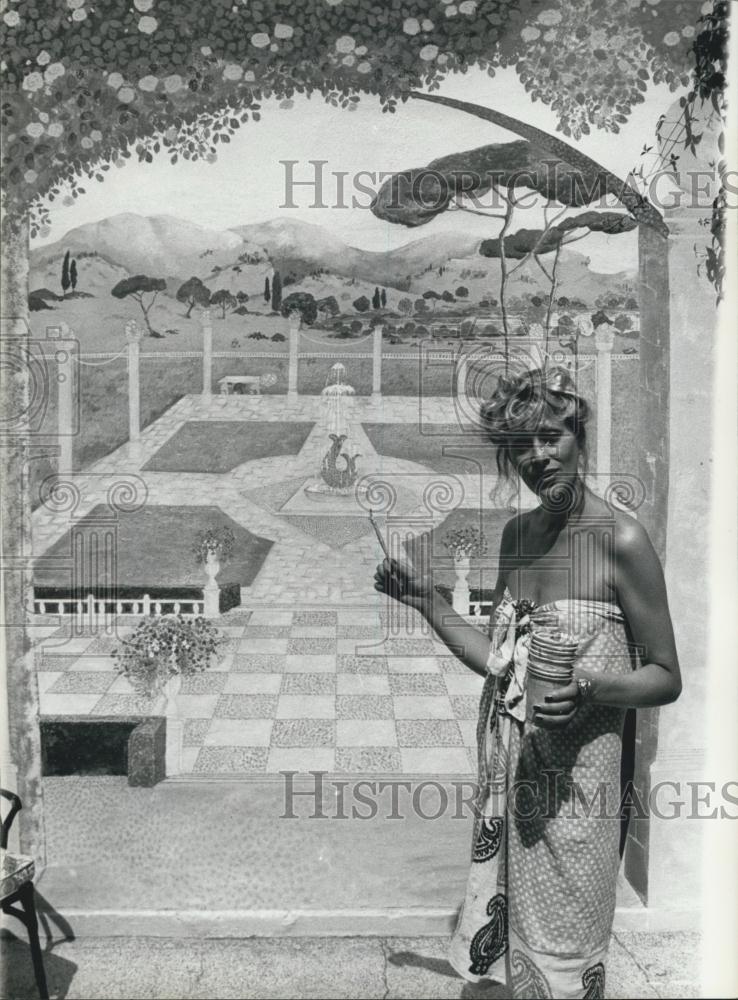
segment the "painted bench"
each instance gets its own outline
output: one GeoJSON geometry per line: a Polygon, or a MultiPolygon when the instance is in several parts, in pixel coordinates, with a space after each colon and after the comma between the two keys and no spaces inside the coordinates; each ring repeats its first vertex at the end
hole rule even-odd
{"type": "Polygon", "coordinates": [[[218,380],[219,391],[221,395],[233,394],[239,386],[249,389],[249,394],[261,394],[261,381],[260,376],[238,375],[227,375],[218,380]]]}

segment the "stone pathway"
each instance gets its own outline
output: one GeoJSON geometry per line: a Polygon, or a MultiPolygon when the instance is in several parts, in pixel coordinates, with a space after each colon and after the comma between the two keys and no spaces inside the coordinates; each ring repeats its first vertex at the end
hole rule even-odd
{"type": "MultiPolygon", "coordinates": [[[[434,528],[457,506],[479,506],[493,485],[476,477],[441,474],[413,462],[378,455],[360,426],[362,422],[453,424],[456,420],[454,399],[356,398],[350,400],[351,439],[367,473],[368,497],[342,515],[305,496],[303,485],[316,478],[326,447],[325,409],[320,397],[301,397],[294,403],[277,396],[187,396],[144,431],[138,444],[121,447],[63,488],[32,516],[36,559],[97,503],[118,503],[122,511],[139,503],[177,505],[214,504],[248,530],[276,542],[251,587],[241,589],[241,607],[219,620],[229,638],[229,651],[214,670],[185,682],[177,704],[186,721],[183,771],[198,774],[268,773],[287,768],[377,772],[470,773],[480,681],[447,652],[418,617],[388,603],[373,590],[373,571],[383,556],[366,517],[371,504],[403,541],[434,528]],[[252,460],[223,475],[141,471],[149,460],[188,420],[287,421],[316,421],[298,456],[252,460]]],[[[104,715],[150,712],[115,673],[110,651],[118,640],[100,636],[70,638],[39,621],[35,638],[42,643],[38,673],[42,715],[104,715]]]]}
{"type": "MultiPolygon", "coordinates": [[[[139,444],[123,446],[63,487],[33,514],[33,551],[37,559],[77,521],[99,503],[120,504],[123,510],[137,504],[215,504],[250,531],[276,541],[253,587],[242,598],[242,603],[299,605],[332,602],[364,602],[372,597],[372,574],[382,555],[371,532],[339,550],[297,527],[299,515],[290,507],[290,517],[281,516],[253,498],[260,488],[274,488],[287,481],[315,478],[326,450],[325,412],[320,397],[300,397],[298,403],[286,403],[284,397],[257,396],[185,397],[143,432],[139,444]],[[140,471],[152,456],[187,420],[248,420],[316,420],[316,426],[297,457],[280,456],[248,462],[224,475],[140,471]]],[[[363,397],[351,399],[352,440],[362,455],[372,505],[391,516],[393,530],[407,538],[432,529],[453,507],[478,505],[494,485],[477,477],[440,474],[412,462],[379,456],[360,427],[361,421],[454,423],[454,400],[390,398],[375,402],[363,397]],[[388,499],[396,494],[401,502],[390,510],[388,499]]],[[[320,505],[306,500],[301,507],[303,517],[320,516],[320,505]]],[[[357,506],[354,514],[366,518],[368,511],[357,506]]]]}
{"type": "MultiPolygon", "coordinates": [[[[388,609],[378,594],[373,607],[327,607],[323,609],[258,608],[247,618],[241,609],[224,615],[218,623],[228,638],[227,652],[211,671],[184,680],[177,702],[178,715],[185,720],[182,771],[195,774],[275,773],[286,769],[373,773],[471,774],[476,768],[475,731],[481,682],[437,640],[421,618],[395,606],[388,609]]],[[[117,676],[110,653],[131,626],[120,626],[118,637],[49,635],[42,642],[37,659],[41,714],[105,716],[158,713],[157,706],[135,695],[125,678],[117,676]]]]}

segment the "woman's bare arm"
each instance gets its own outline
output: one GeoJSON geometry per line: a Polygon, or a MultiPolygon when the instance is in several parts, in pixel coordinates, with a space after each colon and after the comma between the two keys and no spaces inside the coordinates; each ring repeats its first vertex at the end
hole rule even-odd
{"type": "Polygon", "coordinates": [[[638,708],[664,705],[675,701],[681,692],[681,676],[662,567],[648,535],[643,526],[630,517],[625,517],[616,529],[615,550],[615,580],[618,602],[625,615],[637,653],[642,663],[641,668],[626,676],[593,675],[594,700],[599,703],[638,708]]]}
{"type": "MultiPolygon", "coordinates": [[[[617,599],[625,615],[642,667],[626,675],[613,675],[606,672],[590,673],[575,669],[575,677],[587,677],[591,682],[591,699],[592,703],[628,708],[640,708],[660,706],[675,701],[681,692],[681,677],[662,568],[646,530],[632,518],[624,517],[616,527],[614,565],[617,599]]],[[[551,693],[535,719],[546,728],[558,728],[567,725],[577,710],[577,690],[575,683],[551,693]]]]}

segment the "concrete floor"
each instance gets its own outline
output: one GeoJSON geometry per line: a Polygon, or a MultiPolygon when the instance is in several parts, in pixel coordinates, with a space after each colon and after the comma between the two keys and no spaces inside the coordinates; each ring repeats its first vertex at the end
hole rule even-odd
{"type": "MultiPolygon", "coordinates": [[[[45,778],[43,784],[48,863],[36,886],[46,906],[67,918],[77,936],[246,937],[276,935],[444,935],[452,931],[468,878],[472,814],[459,808],[457,790],[445,783],[448,808],[437,818],[424,818],[413,809],[411,792],[422,785],[418,777],[389,775],[386,779],[403,780],[394,809],[390,787],[375,797],[377,815],[368,820],[352,816],[355,804],[346,774],[339,777],[348,787],[339,811],[338,794],[341,787],[326,775],[321,788],[319,818],[315,818],[315,785],[312,777],[300,776],[289,810],[282,776],[235,780],[168,781],[151,788],[129,788],[125,778],[99,777],[45,778]]],[[[616,929],[668,929],[647,926],[647,913],[623,879],[619,891],[616,929]]],[[[431,817],[438,801],[434,795],[425,806],[431,817]]]]}
{"type": "MultiPolygon", "coordinates": [[[[242,998],[354,998],[360,1000],[399,998],[478,998],[482,1000],[503,1000],[509,995],[504,987],[494,984],[475,986],[463,983],[445,962],[446,938],[255,938],[236,940],[138,938],[95,938],[59,943],[45,956],[51,997],[72,1000],[109,1000],[147,998],[193,1000],[242,998]]],[[[700,996],[698,935],[688,933],[638,934],[620,932],[613,937],[608,972],[607,996],[613,1000],[629,998],[684,998],[700,996]]],[[[5,1000],[27,1000],[36,996],[26,944],[6,938],[2,943],[5,1000]]]]}
{"type": "MultiPolygon", "coordinates": [[[[478,988],[462,982],[445,961],[446,948],[468,872],[470,818],[455,818],[452,809],[435,821],[423,820],[399,800],[403,820],[389,821],[380,813],[374,820],[337,820],[335,792],[329,781],[320,803],[330,819],[313,819],[314,795],[294,802],[297,819],[285,819],[284,787],[276,780],[168,782],[151,789],[128,788],[124,778],[46,778],[43,783],[49,863],[37,883],[37,897],[46,948],[46,965],[52,998],[116,1000],[120,998],[356,998],[505,998],[508,994],[500,984],[478,988]]],[[[688,931],[654,932],[647,910],[621,886],[609,964],[607,995],[612,998],[699,997],[700,939],[688,931]]],[[[35,999],[30,957],[16,920],[7,917],[2,948],[4,983],[0,996],[9,1000],[35,999]]]]}

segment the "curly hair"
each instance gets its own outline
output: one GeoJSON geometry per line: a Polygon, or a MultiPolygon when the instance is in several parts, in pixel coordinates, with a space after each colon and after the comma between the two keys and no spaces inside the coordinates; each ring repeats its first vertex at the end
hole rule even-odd
{"type": "Polygon", "coordinates": [[[549,418],[562,423],[575,435],[585,470],[587,465],[587,448],[586,425],[591,413],[590,405],[579,393],[568,371],[562,367],[543,367],[508,376],[501,375],[491,397],[480,406],[480,417],[490,440],[496,447],[496,461],[499,475],[508,480],[512,479],[515,468],[515,445],[549,418]]]}

